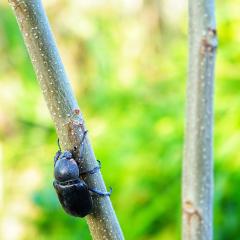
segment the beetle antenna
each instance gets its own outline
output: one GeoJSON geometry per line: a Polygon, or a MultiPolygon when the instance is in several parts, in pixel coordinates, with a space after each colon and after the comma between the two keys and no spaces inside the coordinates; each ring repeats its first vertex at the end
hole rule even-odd
{"type": "Polygon", "coordinates": [[[88,130],[85,130],[83,134],[82,139],[80,145],[82,145],[85,139],[88,132],[88,130]]]}
{"type": "Polygon", "coordinates": [[[60,144],[60,141],[58,137],[57,143],[60,151],[62,152],[60,144]]]}

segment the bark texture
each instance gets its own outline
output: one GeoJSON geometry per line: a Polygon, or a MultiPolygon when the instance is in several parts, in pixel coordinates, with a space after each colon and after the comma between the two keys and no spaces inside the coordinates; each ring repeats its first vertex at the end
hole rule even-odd
{"type": "MultiPolygon", "coordinates": [[[[57,133],[59,137],[61,145],[64,150],[71,150],[76,146],[78,150],[76,154],[79,156],[79,147],[85,128],[83,117],[76,100],[67,77],[60,57],[46,16],[40,0],[8,0],[13,9],[15,14],[27,48],[38,79],[49,110],[56,127],[57,133]]],[[[93,239],[106,239],[108,240],[115,239],[119,240],[124,238],[109,197],[95,197],[94,198],[94,212],[86,217],[93,239]]],[[[84,140],[84,153],[83,151],[84,160],[81,164],[83,171],[91,169],[97,165],[96,159],[88,137],[84,140]]],[[[90,187],[98,189],[102,191],[107,191],[101,174],[100,172],[95,174],[86,176],[85,180],[90,187]]]]}
{"type": "Polygon", "coordinates": [[[182,192],[182,207],[183,211],[182,232],[182,239],[187,240],[211,240],[213,237],[212,215],[213,207],[212,208],[213,200],[213,102],[214,74],[215,56],[217,44],[215,16],[214,11],[214,0],[189,0],[189,68],[187,90],[187,105],[185,139],[185,145],[183,167],[182,192]]]}

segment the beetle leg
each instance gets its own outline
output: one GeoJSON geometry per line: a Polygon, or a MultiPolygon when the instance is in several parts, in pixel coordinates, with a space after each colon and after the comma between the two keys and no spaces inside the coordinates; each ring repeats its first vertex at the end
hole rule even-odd
{"type": "Polygon", "coordinates": [[[97,159],[98,164],[99,165],[93,168],[93,169],[81,172],[80,175],[93,174],[97,173],[101,168],[101,162],[98,160],[97,159]]]}
{"type": "Polygon", "coordinates": [[[103,197],[106,196],[110,196],[112,192],[112,187],[110,187],[110,191],[108,192],[101,192],[100,190],[94,189],[89,188],[88,190],[98,195],[103,197]]]}

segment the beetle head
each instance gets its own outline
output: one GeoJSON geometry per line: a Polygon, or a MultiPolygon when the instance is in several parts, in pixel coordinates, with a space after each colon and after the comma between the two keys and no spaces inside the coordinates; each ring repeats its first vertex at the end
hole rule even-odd
{"type": "Polygon", "coordinates": [[[72,153],[69,151],[66,151],[62,152],[62,153],[59,158],[60,159],[66,158],[67,159],[72,159],[72,153]]]}

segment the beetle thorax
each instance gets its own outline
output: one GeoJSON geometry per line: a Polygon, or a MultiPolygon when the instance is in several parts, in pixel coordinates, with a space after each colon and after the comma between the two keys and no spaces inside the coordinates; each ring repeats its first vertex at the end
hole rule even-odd
{"type": "Polygon", "coordinates": [[[79,170],[78,166],[76,162],[73,158],[69,159],[64,157],[61,157],[62,155],[60,157],[57,161],[55,165],[54,170],[55,179],[60,182],[63,182],[76,179],[79,178],[79,170]]]}

